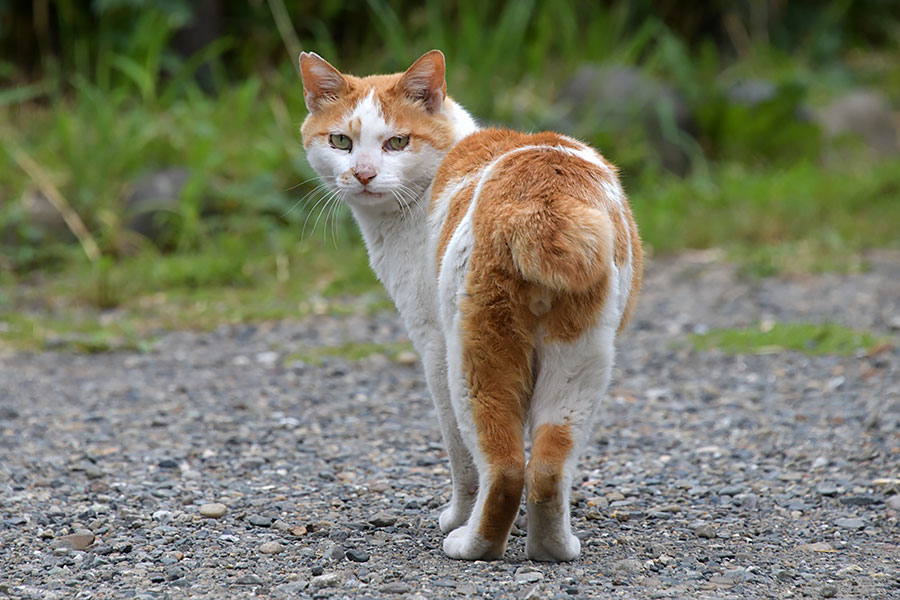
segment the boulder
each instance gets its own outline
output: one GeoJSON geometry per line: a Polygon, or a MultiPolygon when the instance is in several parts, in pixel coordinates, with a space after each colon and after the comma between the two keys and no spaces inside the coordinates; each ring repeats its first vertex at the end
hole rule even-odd
{"type": "Polygon", "coordinates": [[[816,120],[829,139],[833,140],[849,136],[861,141],[878,156],[886,157],[900,154],[900,136],[898,136],[898,123],[887,96],[880,92],[867,90],[854,90],[836,99],[832,103],[816,112],[815,116],[816,120]]]}
{"type": "Polygon", "coordinates": [[[554,113],[560,115],[551,125],[552,128],[590,140],[597,131],[617,132],[642,129],[649,138],[649,144],[664,167],[678,173],[686,173],[690,167],[690,156],[683,142],[695,130],[693,117],[686,101],[676,89],[634,67],[615,64],[586,64],[579,68],[564,86],[556,101],[554,113]]]}

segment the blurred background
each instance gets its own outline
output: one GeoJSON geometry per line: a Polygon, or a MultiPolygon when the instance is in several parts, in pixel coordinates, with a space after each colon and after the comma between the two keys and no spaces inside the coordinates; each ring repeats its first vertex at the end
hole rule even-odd
{"type": "Polygon", "coordinates": [[[900,7],[895,0],[721,0],[689,6],[673,0],[601,1],[365,0],[69,0],[0,1],[0,339],[19,346],[71,345],[88,350],[141,346],[149,334],[174,327],[215,327],[224,323],[268,320],[342,309],[344,298],[364,298],[368,308],[387,303],[367,267],[364,250],[347,211],[323,198],[306,163],[298,131],[306,112],[295,61],[300,50],[315,51],[343,71],[361,75],[402,70],[428,49],[439,48],[447,55],[448,92],[482,122],[529,130],[554,129],[591,142],[619,167],[651,256],[702,248],[738,264],[748,277],[866,269],[866,253],[900,246],[900,7]]]}

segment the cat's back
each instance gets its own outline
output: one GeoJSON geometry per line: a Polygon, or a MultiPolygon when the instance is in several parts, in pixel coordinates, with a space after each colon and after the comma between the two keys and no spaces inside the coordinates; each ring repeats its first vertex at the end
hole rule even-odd
{"type": "Polygon", "coordinates": [[[457,143],[444,159],[433,182],[430,209],[435,242],[432,249],[439,270],[446,259],[458,264],[456,271],[475,269],[492,282],[504,281],[504,290],[520,289],[533,297],[535,285],[557,296],[556,306],[574,302],[573,309],[593,314],[601,311],[610,299],[609,318],[623,326],[632,313],[642,274],[642,254],[639,236],[615,168],[590,146],[560,134],[549,132],[530,134],[501,129],[486,129],[475,132],[457,143]]]}

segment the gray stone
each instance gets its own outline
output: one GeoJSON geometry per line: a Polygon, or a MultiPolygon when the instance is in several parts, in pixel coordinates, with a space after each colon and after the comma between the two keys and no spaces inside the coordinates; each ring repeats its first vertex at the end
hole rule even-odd
{"type": "Polygon", "coordinates": [[[282,552],[284,550],[284,546],[280,543],[276,541],[271,541],[263,543],[259,547],[259,552],[265,554],[274,554],[282,552]]]}
{"type": "Polygon", "coordinates": [[[345,555],[345,551],[343,547],[339,545],[332,545],[327,549],[323,555],[324,558],[330,561],[337,562],[342,561],[345,555]]]}
{"type": "Polygon", "coordinates": [[[411,586],[405,583],[401,582],[395,582],[384,585],[380,588],[382,592],[390,594],[403,594],[407,593],[411,591],[411,586]]]}
{"type": "Polygon", "coordinates": [[[830,104],[816,113],[816,119],[828,137],[833,139],[851,135],[861,140],[872,150],[880,156],[890,156],[900,154],[900,144],[891,104],[887,96],[881,92],[868,90],[854,90],[838,98],[830,104]]]}
{"type": "Polygon", "coordinates": [[[518,583],[535,583],[543,580],[544,576],[542,572],[537,571],[532,568],[523,566],[518,568],[514,574],[514,580],[518,583]]]}
{"type": "Polygon", "coordinates": [[[254,514],[247,517],[247,521],[254,526],[263,527],[267,528],[271,526],[274,521],[274,519],[270,517],[263,516],[263,515],[254,514]]]}
{"type": "Polygon", "coordinates": [[[367,562],[370,558],[368,553],[364,551],[359,549],[352,548],[347,550],[346,556],[349,560],[355,562],[367,562]]]}
{"type": "Polygon", "coordinates": [[[369,519],[369,523],[375,527],[387,527],[392,525],[396,523],[397,517],[387,512],[383,511],[378,513],[369,519]]]}
{"type": "Polygon", "coordinates": [[[130,229],[155,242],[161,242],[168,232],[165,219],[178,213],[181,206],[181,195],[190,177],[190,173],[187,169],[174,167],[142,176],[131,184],[131,189],[123,203],[126,221],[130,229]]]}
{"type": "Polygon", "coordinates": [[[210,518],[215,518],[215,519],[223,517],[227,513],[227,508],[224,504],[218,503],[208,503],[200,506],[199,513],[203,516],[210,518]]]}
{"type": "Polygon", "coordinates": [[[658,159],[665,168],[683,174],[690,169],[690,156],[679,136],[690,135],[696,128],[687,102],[674,88],[637,68],[618,64],[585,64],[577,70],[573,76],[563,87],[553,112],[564,115],[552,123],[550,128],[569,132],[582,137],[592,138],[599,127],[614,132],[623,132],[640,128],[645,132],[658,159]]]}
{"type": "Polygon", "coordinates": [[[839,518],[834,521],[835,525],[844,529],[859,530],[865,528],[866,524],[864,520],[857,518],[839,518]]]}
{"type": "Polygon", "coordinates": [[[61,536],[54,540],[54,546],[61,548],[71,548],[75,550],[81,551],[85,550],[94,542],[95,538],[94,534],[85,530],[86,531],[80,531],[73,534],[61,536]]]}
{"type": "Polygon", "coordinates": [[[318,589],[339,587],[344,582],[344,577],[339,573],[323,573],[323,574],[315,576],[309,581],[309,587],[314,590],[318,589]]]}
{"type": "Polygon", "coordinates": [[[822,484],[817,489],[817,493],[823,496],[831,497],[835,496],[839,494],[839,488],[832,484],[822,484]]]}

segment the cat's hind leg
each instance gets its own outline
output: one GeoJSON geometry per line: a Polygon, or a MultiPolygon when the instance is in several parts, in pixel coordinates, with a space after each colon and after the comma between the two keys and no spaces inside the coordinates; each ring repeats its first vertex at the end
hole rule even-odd
{"type": "Polygon", "coordinates": [[[529,426],[532,442],[532,449],[526,472],[526,492],[527,524],[526,555],[533,560],[548,561],[567,561],[578,557],[581,547],[580,541],[571,531],[569,498],[573,474],[581,451],[593,433],[593,422],[609,381],[613,359],[614,328],[599,326],[583,333],[575,342],[537,342],[536,381],[529,412],[529,426]]]}
{"type": "Polygon", "coordinates": [[[478,494],[467,522],[446,537],[442,548],[449,557],[471,560],[499,558],[504,552],[511,527],[520,507],[525,477],[524,435],[525,431],[525,405],[532,386],[533,323],[521,321],[526,312],[507,299],[500,290],[496,299],[488,292],[467,295],[448,322],[448,366],[450,389],[460,431],[478,469],[479,477],[478,494]]]}

